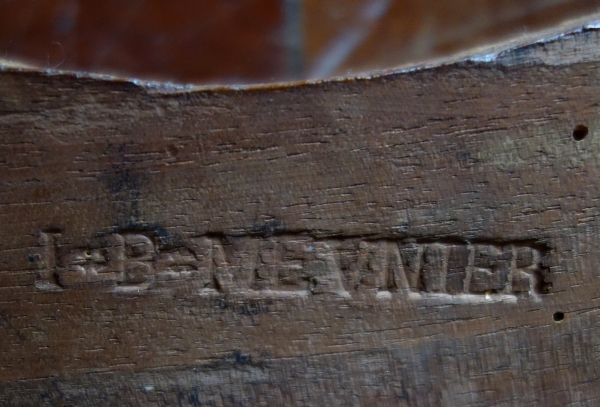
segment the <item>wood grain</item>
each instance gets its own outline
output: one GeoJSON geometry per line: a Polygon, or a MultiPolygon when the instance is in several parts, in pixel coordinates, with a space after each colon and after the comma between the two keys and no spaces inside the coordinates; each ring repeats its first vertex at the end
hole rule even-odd
{"type": "Polygon", "coordinates": [[[100,2],[73,0],[30,0],[20,1],[0,0],[0,57],[24,59],[40,67],[120,74],[130,77],[200,83],[241,83],[270,81],[272,77],[287,79],[292,74],[288,70],[288,49],[285,36],[286,24],[282,0],[245,0],[223,1],[215,0],[166,2],[158,0],[128,1],[109,0],[100,2]]]}
{"type": "Polygon", "coordinates": [[[550,27],[573,18],[581,18],[598,11],[600,3],[596,0],[559,0],[555,1],[535,0],[473,0],[467,1],[437,0],[303,0],[304,19],[304,39],[306,78],[321,78],[336,75],[348,76],[377,69],[395,67],[448,55],[474,47],[505,40],[515,35],[519,35],[550,27]]]}
{"type": "Polygon", "coordinates": [[[600,331],[598,286],[599,178],[599,24],[590,22],[565,32],[440,64],[364,78],[240,88],[197,88],[5,66],[0,74],[0,398],[3,405],[111,406],[288,405],[501,406],[511,405],[594,406],[598,398],[600,331]]]}

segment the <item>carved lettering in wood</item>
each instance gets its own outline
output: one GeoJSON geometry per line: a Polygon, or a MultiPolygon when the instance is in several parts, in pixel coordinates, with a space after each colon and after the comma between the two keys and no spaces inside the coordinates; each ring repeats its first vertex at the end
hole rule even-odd
{"type": "Polygon", "coordinates": [[[139,293],[180,281],[186,281],[206,293],[245,293],[260,292],[265,295],[336,293],[345,296],[363,292],[388,293],[419,293],[423,295],[532,295],[541,294],[537,287],[542,286],[546,273],[542,266],[544,249],[517,242],[510,244],[463,244],[440,242],[401,241],[388,239],[370,240],[358,238],[319,239],[304,234],[267,236],[217,237],[202,236],[190,239],[177,247],[164,247],[160,241],[147,234],[127,232],[110,234],[95,240],[93,244],[83,247],[62,247],[57,249],[61,234],[42,232],[39,236],[40,251],[32,256],[38,267],[35,285],[41,290],[59,291],[89,284],[124,293],[139,293]]]}

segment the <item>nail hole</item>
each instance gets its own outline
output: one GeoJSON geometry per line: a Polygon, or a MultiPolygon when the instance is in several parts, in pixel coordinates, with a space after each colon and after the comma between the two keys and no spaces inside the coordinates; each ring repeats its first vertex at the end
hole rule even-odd
{"type": "Polygon", "coordinates": [[[564,313],[562,312],[555,312],[553,315],[553,320],[556,322],[560,322],[564,320],[564,313]]]}
{"type": "Polygon", "coordinates": [[[583,140],[588,134],[588,129],[586,126],[582,125],[578,125],[574,128],[573,132],[573,136],[574,140],[579,141],[583,140]]]}
{"type": "Polygon", "coordinates": [[[177,157],[178,153],[178,148],[174,145],[169,145],[166,150],[167,154],[170,158],[174,158],[177,157]]]}

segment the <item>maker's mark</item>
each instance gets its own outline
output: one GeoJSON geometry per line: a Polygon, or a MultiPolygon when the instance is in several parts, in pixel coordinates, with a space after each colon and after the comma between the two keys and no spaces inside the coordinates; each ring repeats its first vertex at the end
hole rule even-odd
{"type": "Polygon", "coordinates": [[[163,246],[158,238],[149,234],[124,232],[112,234],[96,239],[91,244],[80,247],[66,247],[60,243],[61,235],[56,233],[39,233],[40,251],[30,257],[37,263],[38,273],[35,284],[38,289],[59,291],[87,285],[122,293],[140,293],[159,287],[172,287],[179,282],[206,294],[233,293],[266,296],[312,295],[330,293],[350,296],[363,292],[375,292],[380,297],[417,294],[422,297],[435,296],[533,296],[544,293],[548,273],[544,265],[545,249],[520,242],[500,244],[462,244],[443,242],[420,242],[413,240],[368,240],[359,238],[317,239],[304,234],[265,236],[223,237],[201,236],[189,239],[178,247],[163,246]]]}

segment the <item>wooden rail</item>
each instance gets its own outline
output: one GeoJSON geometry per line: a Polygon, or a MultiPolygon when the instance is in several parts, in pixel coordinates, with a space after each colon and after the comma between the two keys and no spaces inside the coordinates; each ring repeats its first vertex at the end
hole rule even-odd
{"type": "Polygon", "coordinates": [[[238,88],[198,88],[32,69],[5,63],[0,73],[0,404],[5,405],[152,406],[291,405],[498,406],[504,405],[595,406],[599,395],[600,303],[598,284],[600,213],[600,24],[593,18],[573,27],[441,63],[362,78],[238,88]]]}

